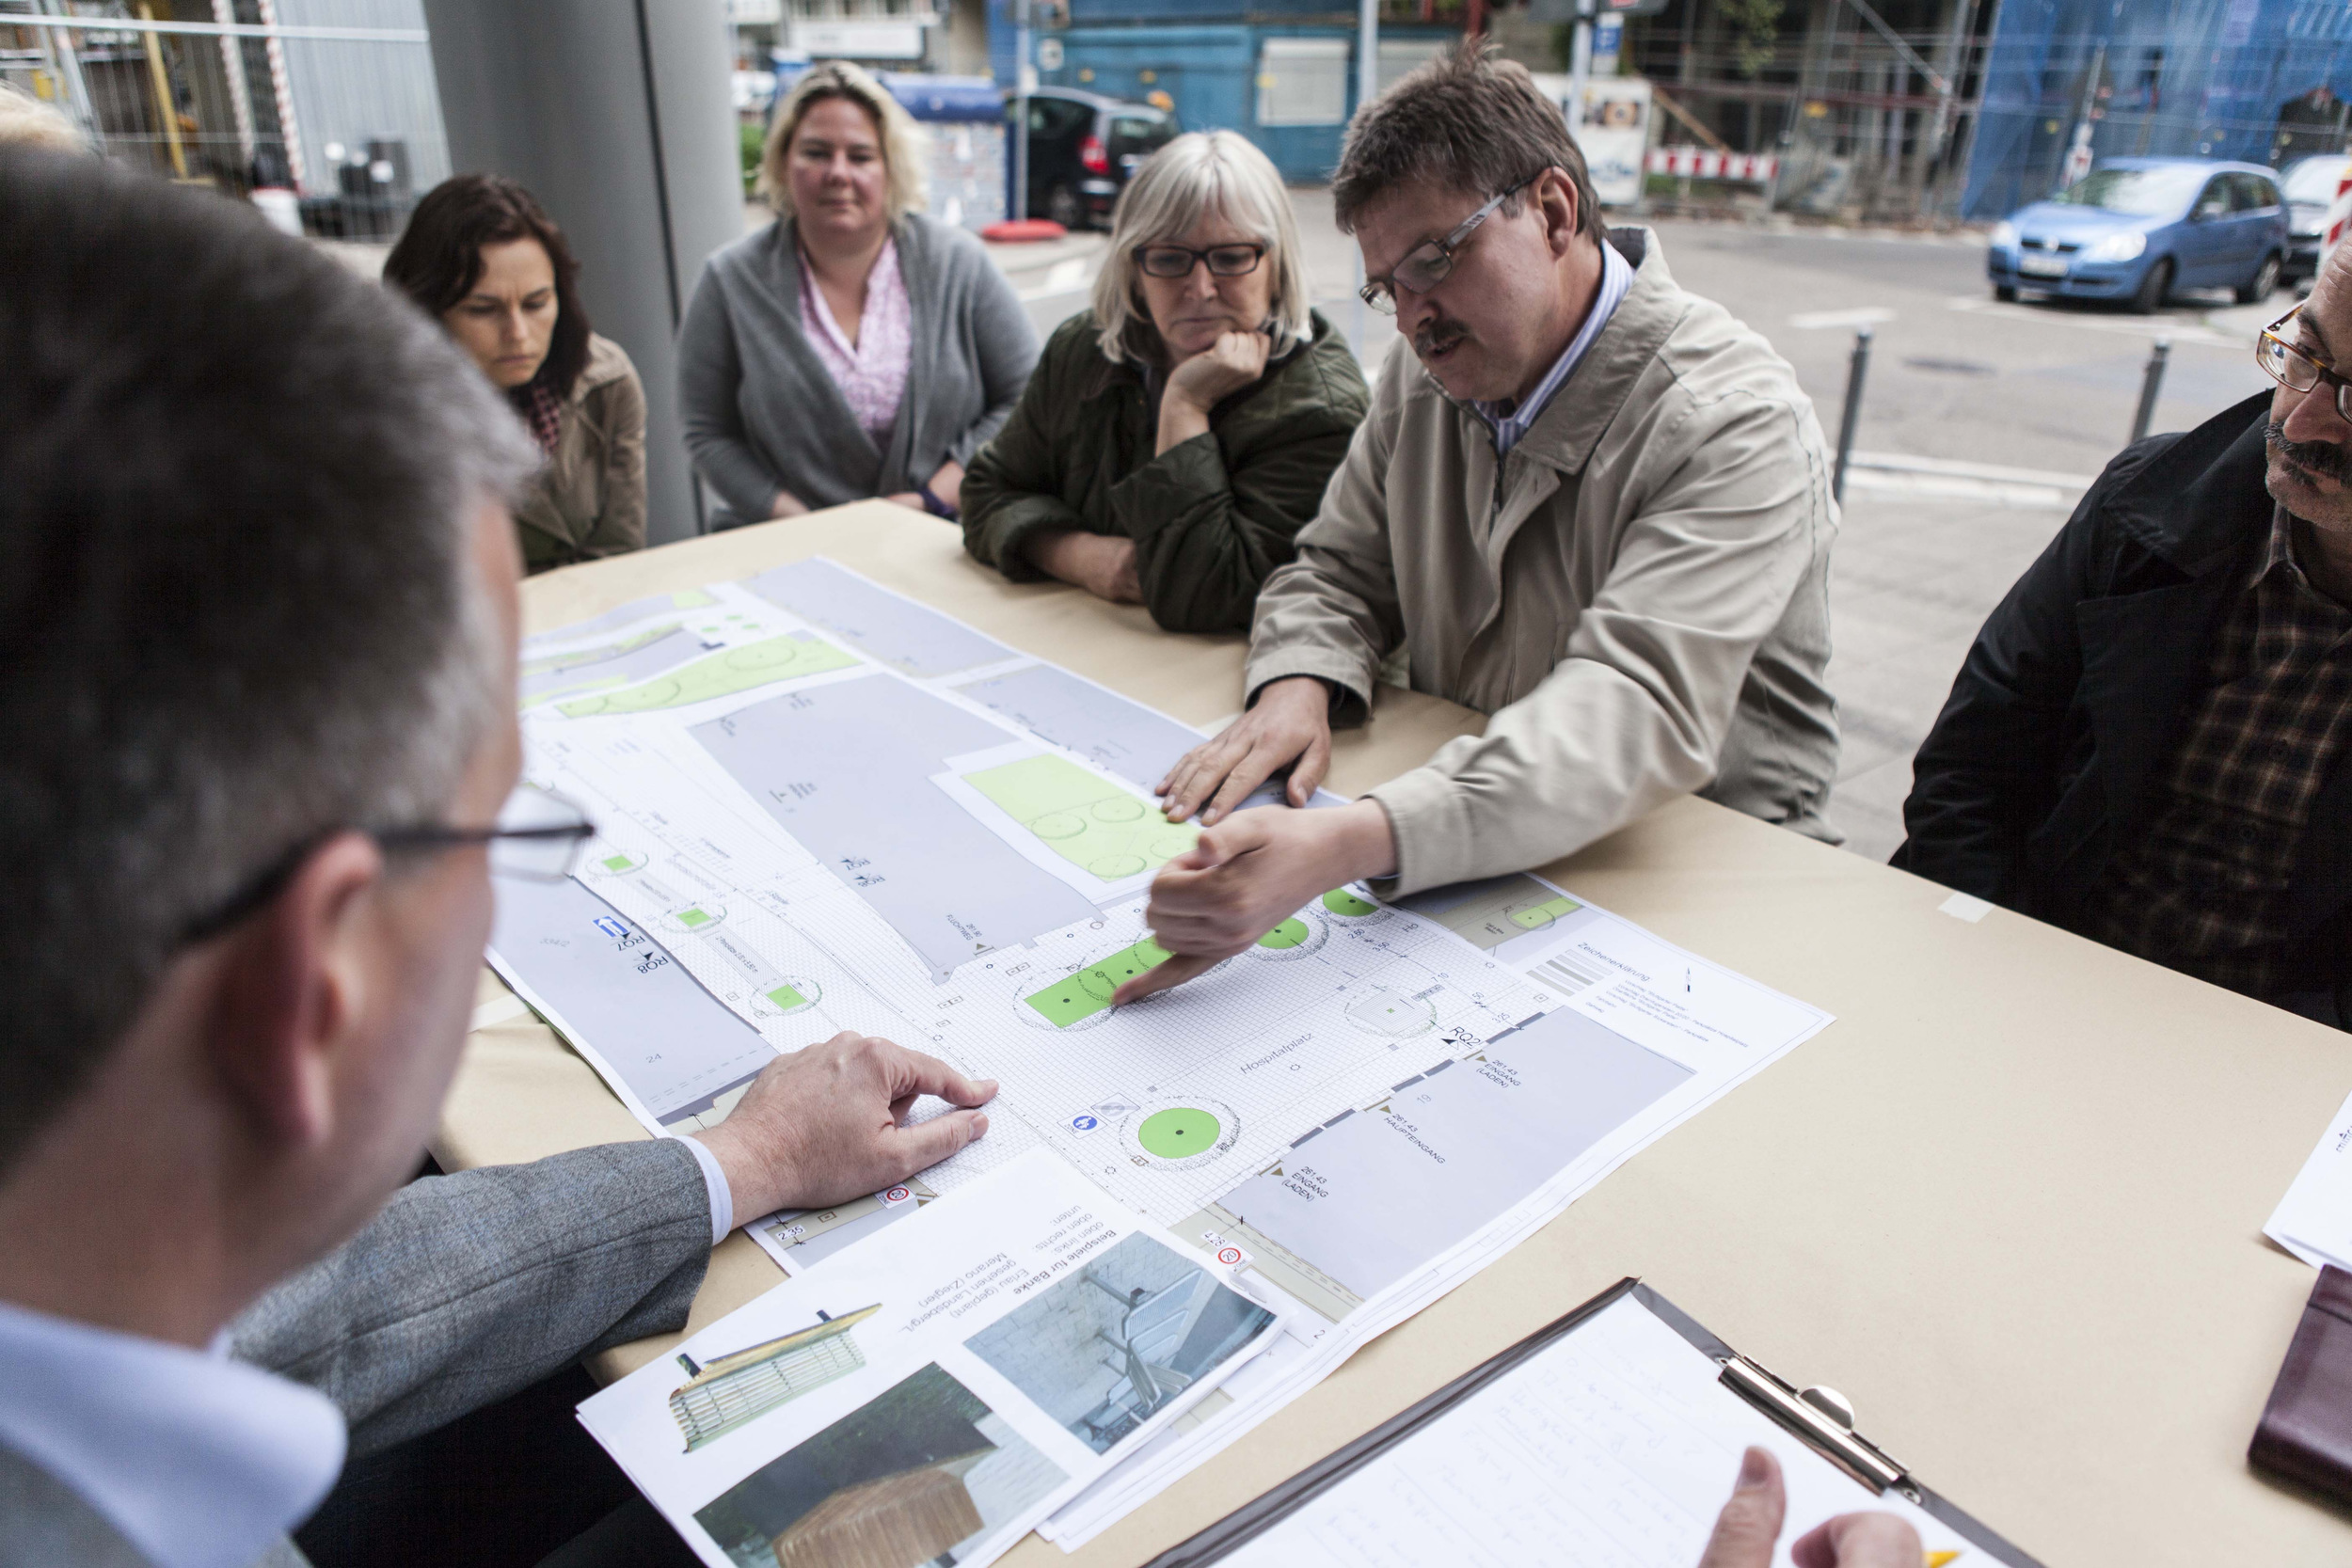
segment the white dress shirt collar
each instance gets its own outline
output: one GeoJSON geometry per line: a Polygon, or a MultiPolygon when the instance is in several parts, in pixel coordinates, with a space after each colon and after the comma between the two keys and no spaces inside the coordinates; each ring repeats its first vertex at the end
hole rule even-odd
{"type": "Polygon", "coordinates": [[[226,1357],[226,1335],[210,1354],[0,1304],[0,1441],[72,1490],[158,1568],[245,1568],[308,1516],[329,1491],[345,1457],[346,1429],[339,1409],[312,1389],[226,1357]]]}
{"type": "Polygon", "coordinates": [[[1491,430],[1498,457],[1505,455],[1543,412],[1597,340],[1634,282],[1634,269],[1612,243],[1601,241],[1602,275],[1593,306],[1580,328],[1559,358],[1530,395],[1504,414],[1502,404],[1474,402],[1470,404],[1491,430]]]}

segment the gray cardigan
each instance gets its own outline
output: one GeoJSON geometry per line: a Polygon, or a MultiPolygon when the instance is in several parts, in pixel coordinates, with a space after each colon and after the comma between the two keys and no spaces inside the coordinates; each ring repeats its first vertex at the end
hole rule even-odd
{"type": "Polygon", "coordinates": [[[970,234],[918,214],[908,214],[894,227],[898,258],[912,309],[912,355],[906,390],[886,451],[880,451],[856,420],[802,328],[800,272],[792,220],[783,219],[723,248],[707,261],[679,330],[678,387],[686,440],[697,471],[734,515],[717,526],[765,519],[780,488],[814,508],[917,488],[949,459],[965,466],[1010,415],[1040,353],[1037,336],[1011,288],[970,234]]]}

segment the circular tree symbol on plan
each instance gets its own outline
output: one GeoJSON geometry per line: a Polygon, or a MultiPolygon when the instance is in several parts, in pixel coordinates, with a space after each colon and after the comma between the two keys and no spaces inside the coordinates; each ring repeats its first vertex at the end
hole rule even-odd
{"type": "Polygon", "coordinates": [[[1381,906],[1364,898],[1344,887],[1325,894],[1318,902],[1324,911],[1348,921],[1366,922],[1384,916],[1388,911],[1381,906]]]}
{"type": "Polygon", "coordinates": [[[1327,929],[1321,918],[1308,911],[1303,911],[1280,923],[1262,936],[1249,951],[1256,958],[1279,961],[1303,958],[1317,951],[1326,941],[1327,929]]]}
{"type": "Polygon", "coordinates": [[[1177,1170],[1210,1163],[1231,1150],[1239,1136],[1239,1120],[1231,1108],[1218,1101],[1201,1099],[1161,1101],[1146,1104],[1130,1114],[1124,1125],[1125,1137],[1150,1165],[1177,1170]]]}

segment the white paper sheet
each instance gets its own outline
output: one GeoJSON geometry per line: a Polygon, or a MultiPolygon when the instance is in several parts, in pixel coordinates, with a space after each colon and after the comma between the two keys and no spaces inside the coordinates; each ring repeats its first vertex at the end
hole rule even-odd
{"type": "Polygon", "coordinates": [[[1720,1367],[1629,1294],[1378,1456],[1222,1560],[1235,1568],[1414,1568],[1438,1562],[1474,1568],[1567,1563],[1582,1568],[1687,1568],[1698,1560],[1750,1444],[1765,1446],[1781,1461],[1789,1507],[1774,1560],[1788,1563],[1789,1544],[1830,1516],[1865,1510],[1896,1513],[1918,1530],[1930,1560],[1958,1550],[1963,1562],[1983,1556],[1951,1528],[1897,1495],[1872,1495],[1717,1383],[1720,1367]]]}
{"type": "Polygon", "coordinates": [[[1122,1210],[1058,1160],[1039,1150],[845,1254],[824,1272],[782,1285],[581,1404],[580,1419],[702,1559],[714,1566],[780,1560],[864,1561],[850,1543],[911,1562],[943,1559],[974,1568],[992,1560],[1056,1506],[1134,1449],[1168,1431],[1279,1334],[1282,1305],[1122,1210]]]}
{"type": "Polygon", "coordinates": [[[2352,1098],[2346,1098],[2264,1228],[2267,1236],[2314,1267],[2330,1263],[2352,1270],[2352,1098]]]}

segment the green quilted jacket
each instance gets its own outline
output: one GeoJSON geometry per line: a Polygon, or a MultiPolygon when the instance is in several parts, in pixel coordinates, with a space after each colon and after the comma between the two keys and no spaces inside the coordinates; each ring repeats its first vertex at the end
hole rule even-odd
{"type": "Polygon", "coordinates": [[[1077,529],[1135,539],[1137,573],[1146,605],[1163,629],[1189,632],[1246,630],[1264,578],[1294,557],[1294,535],[1311,518],[1368,406],[1366,384],[1343,340],[1319,313],[1312,314],[1312,336],[1211,411],[1210,431],[1155,456],[1157,411],[1140,367],[1104,359],[1091,311],[1066,321],[1054,334],[1008,424],[970,465],[961,495],[966,548],[1016,581],[1041,578],[1020,546],[1032,531],[1077,529]]]}

